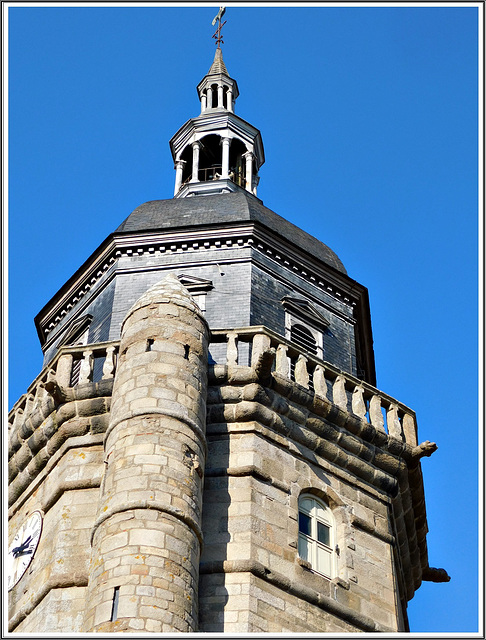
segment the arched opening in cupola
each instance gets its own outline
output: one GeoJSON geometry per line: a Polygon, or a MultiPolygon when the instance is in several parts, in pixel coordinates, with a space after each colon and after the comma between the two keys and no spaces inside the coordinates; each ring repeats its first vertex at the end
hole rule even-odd
{"type": "Polygon", "coordinates": [[[198,180],[202,182],[219,179],[222,173],[222,149],[220,143],[221,137],[215,134],[211,134],[206,136],[199,141],[201,145],[199,156],[199,163],[198,180]]]}
{"type": "Polygon", "coordinates": [[[231,142],[229,154],[229,176],[232,181],[243,188],[245,188],[246,178],[246,162],[243,156],[247,151],[245,144],[240,140],[234,137],[231,142]]]}
{"type": "Polygon", "coordinates": [[[183,166],[182,175],[182,179],[181,183],[184,184],[190,180],[192,176],[192,166],[193,156],[192,145],[188,144],[185,148],[181,154],[180,159],[186,163],[183,166]]]}
{"type": "Polygon", "coordinates": [[[208,108],[217,108],[218,104],[218,85],[216,84],[212,84],[210,89],[208,92],[208,108]]]}

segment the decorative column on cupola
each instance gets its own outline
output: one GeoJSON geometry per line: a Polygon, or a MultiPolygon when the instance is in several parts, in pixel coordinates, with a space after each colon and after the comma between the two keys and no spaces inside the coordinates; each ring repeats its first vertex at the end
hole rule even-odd
{"type": "Polygon", "coordinates": [[[232,192],[242,189],[256,195],[259,179],[258,172],[264,161],[264,152],[260,131],[234,113],[234,106],[239,93],[237,82],[230,77],[223,59],[221,28],[226,22],[220,22],[224,11],[223,7],[213,21],[213,25],[218,21],[218,27],[214,36],[217,46],[213,62],[208,72],[197,86],[201,109],[199,116],[188,120],[171,139],[170,143],[176,174],[174,197],[178,198],[182,197],[232,192]]]}

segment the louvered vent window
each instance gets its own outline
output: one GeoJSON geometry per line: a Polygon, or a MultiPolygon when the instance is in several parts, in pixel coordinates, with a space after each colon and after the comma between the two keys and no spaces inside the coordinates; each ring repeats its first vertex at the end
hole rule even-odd
{"type": "Polygon", "coordinates": [[[300,324],[294,324],[291,328],[291,342],[303,348],[308,352],[314,355],[317,355],[317,344],[315,339],[309,329],[304,326],[300,324]]]}
{"type": "Polygon", "coordinates": [[[73,360],[73,363],[71,372],[70,387],[73,387],[77,385],[79,381],[80,371],[81,366],[82,358],[78,358],[73,360]]]}

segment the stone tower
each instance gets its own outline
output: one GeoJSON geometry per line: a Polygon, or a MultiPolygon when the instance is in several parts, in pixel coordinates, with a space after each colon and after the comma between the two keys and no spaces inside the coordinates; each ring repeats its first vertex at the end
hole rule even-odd
{"type": "Polygon", "coordinates": [[[415,412],[376,387],[368,290],[349,276],[336,254],[327,246],[268,209],[256,195],[264,153],[260,131],[235,114],[238,86],[228,73],[218,41],[214,61],[197,88],[201,106],[200,115],[187,121],[170,141],[176,174],[174,198],[143,203],[108,237],[35,317],[45,359],[43,369],[9,413],[9,629],[16,633],[135,632],[388,632],[408,630],[407,603],[424,580],[448,581],[446,571],[429,567],[426,541],[427,525],[420,460],[437,448],[428,441],[418,444],[415,412]]]}

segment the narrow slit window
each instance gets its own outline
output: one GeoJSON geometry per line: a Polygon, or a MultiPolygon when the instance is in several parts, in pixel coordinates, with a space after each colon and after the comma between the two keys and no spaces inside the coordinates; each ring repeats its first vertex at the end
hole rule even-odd
{"type": "Polygon", "coordinates": [[[114,589],[112,605],[112,608],[110,621],[114,621],[117,619],[118,613],[119,593],[120,587],[118,586],[114,588],[114,589]]]}

